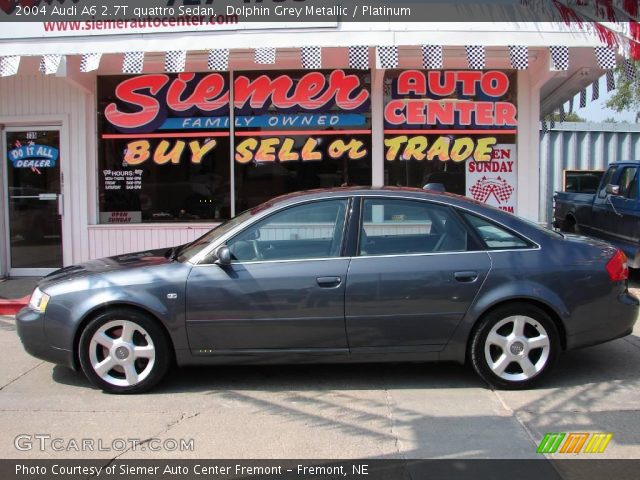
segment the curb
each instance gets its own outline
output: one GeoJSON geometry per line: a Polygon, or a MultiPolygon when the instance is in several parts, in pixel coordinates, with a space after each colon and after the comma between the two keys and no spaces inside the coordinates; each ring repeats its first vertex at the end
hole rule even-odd
{"type": "Polygon", "coordinates": [[[0,315],[14,315],[20,310],[28,305],[30,299],[30,295],[28,295],[19,299],[0,299],[0,315]]]}

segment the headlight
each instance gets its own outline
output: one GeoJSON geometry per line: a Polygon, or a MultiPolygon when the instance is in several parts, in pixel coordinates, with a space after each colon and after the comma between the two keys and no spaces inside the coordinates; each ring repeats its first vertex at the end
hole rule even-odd
{"type": "Polygon", "coordinates": [[[48,303],[50,299],[50,296],[43,292],[37,287],[32,294],[29,303],[29,307],[34,310],[40,313],[45,313],[46,308],[48,303]]]}

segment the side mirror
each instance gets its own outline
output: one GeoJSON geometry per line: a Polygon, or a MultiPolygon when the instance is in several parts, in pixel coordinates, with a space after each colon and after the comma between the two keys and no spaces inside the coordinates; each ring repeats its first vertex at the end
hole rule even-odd
{"type": "Polygon", "coordinates": [[[215,255],[216,257],[215,264],[222,266],[225,266],[231,264],[231,254],[230,250],[226,245],[222,245],[216,250],[215,255]]]}
{"type": "Polygon", "coordinates": [[[606,187],[606,193],[615,196],[620,195],[620,186],[611,184],[608,184],[606,187]]]}

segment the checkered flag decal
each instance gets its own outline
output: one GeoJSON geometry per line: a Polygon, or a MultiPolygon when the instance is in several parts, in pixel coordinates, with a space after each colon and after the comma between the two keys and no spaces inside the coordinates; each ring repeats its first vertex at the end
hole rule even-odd
{"type": "Polygon", "coordinates": [[[441,69],[443,66],[443,51],[441,45],[422,45],[422,49],[423,69],[441,69]]]}
{"type": "Polygon", "coordinates": [[[623,72],[625,79],[631,82],[636,81],[637,77],[637,73],[635,65],[630,59],[624,57],[623,62],[623,72]]]}
{"type": "Polygon", "coordinates": [[[379,46],[376,48],[378,64],[378,67],[382,69],[390,69],[397,68],[398,66],[399,55],[397,46],[379,46]]]}
{"type": "Polygon", "coordinates": [[[580,99],[579,104],[580,108],[584,108],[586,107],[587,99],[587,93],[586,88],[583,88],[580,92],[580,99]]]}
{"type": "Polygon", "coordinates": [[[510,58],[511,68],[518,70],[524,70],[528,68],[528,46],[509,46],[510,58]]]}
{"type": "Polygon", "coordinates": [[[568,47],[564,46],[550,46],[551,62],[551,71],[563,71],[568,70],[569,64],[569,51],[568,47]]]}
{"type": "Polygon", "coordinates": [[[255,49],[255,64],[275,64],[276,60],[276,47],[260,47],[255,49]]]}
{"type": "Polygon", "coordinates": [[[42,56],[39,66],[39,71],[44,74],[55,74],[58,70],[62,57],[61,55],[53,54],[48,54],[42,56]]]}
{"type": "Polygon", "coordinates": [[[209,70],[218,71],[224,71],[228,70],[229,60],[229,49],[210,49],[208,56],[208,63],[207,65],[209,70]]]}
{"type": "Polygon", "coordinates": [[[350,46],[349,49],[349,62],[350,68],[355,69],[360,69],[364,70],[369,69],[369,54],[367,46],[350,46]]]}
{"type": "Polygon", "coordinates": [[[615,68],[616,64],[615,52],[612,48],[608,47],[595,47],[594,49],[598,64],[601,69],[605,69],[607,70],[615,68]]]}
{"type": "Polygon", "coordinates": [[[20,56],[7,56],[3,57],[0,57],[0,77],[5,77],[12,76],[17,74],[20,62],[20,56]]]}
{"type": "Polygon", "coordinates": [[[131,74],[142,73],[144,64],[144,52],[126,52],[124,56],[122,69],[123,73],[127,73],[131,74]]]}
{"type": "Polygon", "coordinates": [[[166,52],[165,59],[165,71],[171,73],[179,73],[184,72],[186,64],[186,57],[187,53],[186,50],[181,50],[177,51],[170,51],[166,52]]]}
{"type": "Polygon", "coordinates": [[[497,179],[488,179],[484,176],[476,182],[469,190],[474,200],[485,203],[491,195],[494,195],[500,204],[501,203],[508,201],[512,194],[514,189],[507,181],[499,176],[497,179]]]}
{"type": "Polygon", "coordinates": [[[610,92],[616,89],[615,81],[615,78],[613,70],[608,70],[606,73],[606,78],[607,92],[610,92]]]}
{"type": "Polygon", "coordinates": [[[592,84],[592,95],[591,100],[594,101],[598,99],[599,99],[599,79],[596,79],[592,84]]]}
{"type": "Polygon", "coordinates": [[[465,46],[469,68],[474,69],[485,69],[485,51],[484,46],[473,45],[475,46],[465,46]]]}
{"type": "Polygon", "coordinates": [[[85,73],[97,70],[99,67],[102,55],[101,53],[89,53],[87,54],[83,54],[81,58],[80,71],[85,73]]]}
{"type": "Polygon", "coordinates": [[[317,46],[309,46],[301,48],[301,64],[304,69],[322,69],[322,51],[321,47],[317,46]]]}

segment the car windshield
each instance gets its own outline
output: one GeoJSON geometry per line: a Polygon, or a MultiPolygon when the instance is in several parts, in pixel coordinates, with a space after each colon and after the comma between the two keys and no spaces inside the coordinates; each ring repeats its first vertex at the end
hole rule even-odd
{"type": "Polygon", "coordinates": [[[189,261],[213,242],[260,211],[262,209],[256,208],[246,211],[235,217],[219,225],[199,238],[181,248],[177,253],[176,259],[181,262],[189,261]]]}

